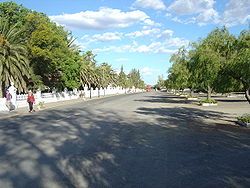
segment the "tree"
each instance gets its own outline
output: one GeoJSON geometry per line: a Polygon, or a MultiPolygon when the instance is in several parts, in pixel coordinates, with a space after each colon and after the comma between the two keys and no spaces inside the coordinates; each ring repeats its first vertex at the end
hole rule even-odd
{"type": "Polygon", "coordinates": [[[250,32],[249,30],[245,30],[240,33],[240,34],[234,44],[233,47],[232,53],[231,53],[229,62],[226,64],[225,68],[225,72],[232,78],[237,81],[237,83],[242,85],[244,89],[245,93],[245,97],[250,104],[250,32]]]}
{"type": "Polygon", "coordinates": [[[67,45],[70,51],[79,52],[81,51],[81,47],[79,45],[75,44],[75,42],[76,38],[73,37],[71,32],[68,32],[67,37],[67,45]]]}
{"type": "Polygon", "coordinates": [[[118,76],[118,85],[122,87],[123,88],[127,88],[127,75],[125,74],[123,66],[121,66],[120,72],[118,76]]]}
{"type": "Polygon", "coordinates": [[[100,81],[102,89],[103,88],[107,88],[109,84],[110,85],[116,85],[115,83],[116,78],[116,74],[112,68],[108,63],[102,63],[99,67],[99,76],[101,81],[100,81]]]}
{"type": "Polygon", "coordinates": [[[162,88],[166,87],[165,82],[163,78],[163,75],[159,75],[158,77],[158,81],[155,87],[158,89],[162,89],[162,88]]]}
{"type": "Polygon", "coordinates": [[[219,88],[222,83],[220,80],[221,72],[223,70],[229,59],[229,56],[231,52],[231,48],[233,44],[234,38],[228,31],[224,26],[222,29],[217,28],[210,33],[205,39],[201,39],[198,43],[193,43],[192,46],[194,48],[190,53],[190,61],[188,67],[191,74],[195,76],[196,81],[197,85],[207,92],[207,99],[211,101],[211,93],[218,88],[219,88]]]}
{"type": "Polygon", "coordinates": [[[22,31],[21,30],[16,28],[16,25],[10,25],[6,19],[0,18],[0,96],[3,96],[3,89],[4,89],[9,85],[11,81],[14,82],[16,87],[19,91],[19,92],[23,92],[26,88],[26,82],[28,79],[30,75],[29,61],[27,58],[27,50],[22,40],[22,37],[20,37],[22,31]]]}
{"type": "Polygon", "coordinates": [[[68,56],[65,61],[63,61],[60,67],[61,74],[61,78],[63,87],[71,88],[79,88],[81,85],[80,79],[81,65],[81,60],[79,55],[75,52],[70,52],[72,53],[68,53],[68,56]]]}
{"type": "Polygon", "coordinates": [[[203,42],[199,44],[195,50],[195,52],[192,57],[191,60],[190,70],[191,74],[193,74],[197,76],[197,83],[200,87],[206,91],[207,91],[207,99],[211,101],[211,94],[215,87],[215,85],[218,73],[220,70],[220,58],[219,53],[213,50],[210,45],[203,41],[203,42]]]}
{"type": "Polygon", "coordinates": [[[178,52],[172,55],[169,61],[173,63],[171,67],[168,72],[171,76],[169,77],[172,81],[175,84],[172,86],[176,87],[173,89],[183,89],[188,87],[189,86],[188,81],[190,74],[187,67],[187,51],[184,47],[180,47],[182,48],[179,48],[178,52]]]}
{"type": "Polygon", "coordinates": [[[244,89],[246,98],[250,104],[250,31],[248,30],[242,31],[236,40],[235,35],[231,35],[227,29],[224,27],[220,29],[218,28],[209,33],[207,37],[191,44],[192,49],[187,54],[181,47],[178,52],[172,56],[170,60],[173,64],[169,70],[169,75],[166,84],[168,88],[178,88],[189,87],[191,90],[196,87],[196,88],[204,90],[207,92],[207,99],[211,101],[211,94],[213,91],[226,93],[224,92],[239,91],[244,89]]]}
{"type": "Polygon", "coordinates": [[[87,85],[87,86],[90,90],[91,86],[93,86],[97,85],[97,70],[95,56],[97,56],[93,54],[92,51],[87,51],[87,52],[83,54],[82,59],[82,64],[80,74],[80,79],[83,86],[87,85]]]}
{"type": "Polygon", "coordinates": [[[141,78],[139,70],[133,69],[132,69],[128,75],[128,78],[131,82],[131,86],[135,86],[133,87],[138,88],[140,87],[140,82],[141,78]]]}
{"type": "Polygon", "coordinates": [[[31,65],[33,69],[35,74],[41,76],[43,83],[47,86],[51,87],[55,87],[61,89],[66,86],[72,86],[66,81],[68,77],[71,83],[73,76],[68,74],[73,70],[73,72],[78,72],[75,70],[77,67],[77,63],[73,62],[74,56],[76,54],[72,54],[68,47],[67,34],[61,27],[57,27],[54,23],[52,23],[45,17],[39,14],[31,14],[27,16],[27,22],[24,28],[32,28],[26,31],[31,35],[28,43],[31,65]],[[62,81],[62,76],[64,76],[62,81]]]}
{"type": "Polygon", "coordinates": [[[16,26],[19,30],[22,27],[25,22],[25,18],[28,14],[32,12],[32,11],[24,7],[22,6],[24,5],[19,5],[14,2],[10,1],[11,2],[4,2],[0,3],[0,17],[2,17],[8,19],[10,25],[18,24],[16,26]]]}

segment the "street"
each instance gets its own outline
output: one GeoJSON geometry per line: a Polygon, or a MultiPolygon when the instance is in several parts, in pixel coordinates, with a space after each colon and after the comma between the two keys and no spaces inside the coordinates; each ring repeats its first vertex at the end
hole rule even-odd
{"type": "MultiPolygon", "coordinates": [[[[150,92],[144,93],[108,97],[75,104],[64,105],[59,107],[28,114],[0,119],[0,188],[145,188],[220,187],[236,187],[245,188],[250,187],[250,129],[248,128],[234,126],[232,111],[216,111],[216,107],[210,108],[205,108],[163,92],[150,92]]],[[[246,101],[234,101],[233,106],[237,103],[242,108],[250,110],[246,101]]],[[[218,106],[218,110],[228,103],[221,101],[222,107],[218,106]]]]}

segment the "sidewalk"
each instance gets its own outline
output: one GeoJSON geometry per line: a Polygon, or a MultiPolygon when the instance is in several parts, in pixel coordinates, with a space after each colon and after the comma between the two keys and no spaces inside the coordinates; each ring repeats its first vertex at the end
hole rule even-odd
{"type": "MultiPolygon", "coordinates": [[[[44,108],[42,108],[39,110],[38,111],[37,104],[34,105],[34,110],[37,111],[33,113],[35,113],[39,111],[47,110],[48,109],[55,108],[59,106],[70,104],[73,104],[79,102],[88,101],[93,99],[86,99],[79,98],[77,99],[68,100],[57,102],[46,103],[44,106],[44,108]]],[[[22,115],[30,114],[28,106],[28,104],[27,103],[27,107],[23,107],[15,109],[15,110],[10,112],[8,111],[0,111],[0,119],[7,118],[15,116],[22,115]]],[[[92,98],[94,99],[96,98],[92,98]]]]}
{"type": "MultiPolygon", "coordinates": [[[[89,98],[81,98],[68,100],[56,102],[45,103],[44,108],[42,108],[39,110],[38,111],[37,104],[34,105],[34,110],[37,111],[33,113],[35,113],[39,111],[48,110],[46,109],[56,108],[56,107],[65,105],[72,104],[80,102],[86,102],[91,100],[95,100],[109,97],[116,96],[116,94],[112,95],[108,95],[100,97],[92,97],[91,99],[89,98]]],[[[25,115],[30,114],[28,104],[28,102],[26,107],[17,108],[16,110],[10,112],[8,111],[0,111],[0,119],[2,119],[16,116],[21,115],[25,115]]],[[[126,95],[131,94],[133,93],[127,93],[126,95]]],[[[125,94],[118,94],[120,95],[124,95],[125,94]]]]}

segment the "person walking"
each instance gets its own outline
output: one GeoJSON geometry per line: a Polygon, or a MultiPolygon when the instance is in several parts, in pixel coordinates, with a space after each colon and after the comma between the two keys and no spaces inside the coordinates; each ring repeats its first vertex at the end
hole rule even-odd
{"type": "Polygon", "coordinates": [[[33,94],[31,90],[30,92],[29,90],[28,95],[27,101],[29,105],[29,112],[36,111],[33,109],[33,105],[35,101],[34,95],[33,94]]]}

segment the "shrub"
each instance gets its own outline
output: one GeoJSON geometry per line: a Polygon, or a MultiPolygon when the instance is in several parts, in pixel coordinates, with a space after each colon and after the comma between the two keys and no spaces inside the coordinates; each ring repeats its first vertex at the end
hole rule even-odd
{"type": "Polygon", "coordinates": [[[246,114],[246,115],[241,116],[237,118],[238,120],[243,122],[246,123],[250,123],[250,114],[246,114]]]}
{"type": "Polygon", "coordinates": [[[193,95],[188,95],[187,98],[199,98],[197,96],[193,95]]]}
{"type": "Polygon", "coordinates": [[[186,93],[180,93],[180,95],[182,95],[186,96],[188,94],[186,93]]]}

